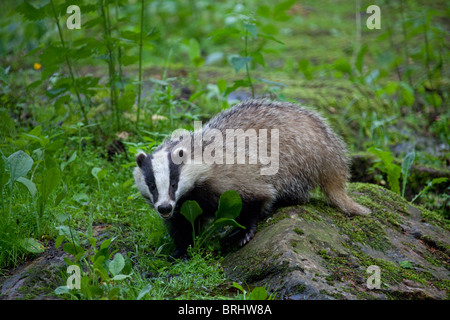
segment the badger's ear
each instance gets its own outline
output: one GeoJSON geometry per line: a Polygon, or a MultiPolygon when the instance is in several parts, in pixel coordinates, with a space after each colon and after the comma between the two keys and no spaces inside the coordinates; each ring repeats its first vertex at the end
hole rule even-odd
{"type": "Polygon", "coordinates": [[[139,152],[136,157],[136,162],[140,169],[141,168],[142,168],[144,161],[147,156],[144,152],[139,152]]]}

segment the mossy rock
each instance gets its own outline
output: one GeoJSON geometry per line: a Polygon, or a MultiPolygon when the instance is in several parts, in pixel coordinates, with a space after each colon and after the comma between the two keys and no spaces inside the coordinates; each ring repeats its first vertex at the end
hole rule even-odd
{"type": "Polygon", "coordinates": [[[413,206],[396,194],[380,186],[360,183],[350,183],[349,192],[354,199],[372,210],[371,216],[363,217],[346,217],[337,209],[328,205],[322,197],[316,197],[308,204],[283,208],[279,210],[272,216],[261,222],[254,239],[244,247],[228,255],[224,260],[223,264],[226,274],[234,280],[256,286],[264,286],[271,291],[277,293],[277,298],[286,299],[450,299],[450,223],[439,216],[419,206],[413,206]],[[369,289],[367,282],[371,274],[367,273],[368,266],[378,266],[380,270],[380,288],[369,289]]]}

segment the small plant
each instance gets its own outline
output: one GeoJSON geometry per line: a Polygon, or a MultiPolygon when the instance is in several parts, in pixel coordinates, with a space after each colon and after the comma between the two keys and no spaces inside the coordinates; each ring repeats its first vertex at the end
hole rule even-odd
{"type": "Polygon", "coordinates": [[[88,233],[84,233],[73,230],[70,224],[72,218],[67,214],[58,215],[58,220],[61,224],[67,221],[67,224],[57,227],[60,235],[55,239],[55,248],[62,246],[63,251],[70,255],[71,258],[64,257],[64,260],[68,266],[75,265],[81,271],[80,278],[80,289],[70,288],[66,285],[55,289],[55,294],[67,294],[76,299],[119,299],[122,288],[119,283],[131,277],[132,272],[131,261],[120,253],[112,251],[110,247],[115,238],[110,238],[105,240],[97,247],[97,239],[88,233]]]}
{"type": "Polygon", "coordinates": [[[195,232],[196,229],[195,224],[196,219],[204,212],[202,210],[196,201],[186,201],[181,208],[181,214],[191,223],[192,229],[192,235],[194,247],[201,247],[212,235],[215,231],[226,226],[236,227],[245,229],[245,227],[237,223],[235,219],[239,216],[242,208],[242,201],[238,193],[232,189],[223,193],[220,198],[219,201],[218,209],[215,214],[215,219],[200,235],[197,240],[195,232]]]}
{"type": "Polygon", "coordinates": [[[367,150],[381,159],[382,163],[375,164],[375,167],[377,167],[383,172],[387,174],[387,179],[391,190],[396,193],[400,195],[400,187],[399,180],[402,176],[402,186],[401,195],[404,197],[407,180],[410,172],[410,169],[415,158],[415,152],[413,151],[407,154],[402,162],[401,166],[394,163],[394,158],[391,152],[381,150],[377,148],[372,147],[367,150]]]}
{"type": "Polygon", "coordinates": [[[238,299],[247,300],[273,300],[275,299],[275,295],[273,293],[269,295],[267,291],[264,287],[255,287],[249,294],[242,286],[235,282],[233,282],[233,287],[239,290],[243,294],[238,294],[236,298],[238,299]]]}
{"type": "Polygon", "coordinates": [[[435,178],[429,182],[428,183],[410,202],[412,203],[418,199],[420,197],[427,193],[431,188],[437,184],[439,184],[448,181],[448,178],[444,177],[439,177],[441,178],[435,178]]]}

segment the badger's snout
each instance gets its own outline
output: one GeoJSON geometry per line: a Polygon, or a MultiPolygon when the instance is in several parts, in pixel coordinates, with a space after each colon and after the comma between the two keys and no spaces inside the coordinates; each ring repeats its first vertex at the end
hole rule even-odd
{"type": "Polygon", "coordinates": [[[158,206],[157,209],[160,215],[164,218],[169,218],[172,214],[173,207],[170,203],[166,203],[158,206]]]}

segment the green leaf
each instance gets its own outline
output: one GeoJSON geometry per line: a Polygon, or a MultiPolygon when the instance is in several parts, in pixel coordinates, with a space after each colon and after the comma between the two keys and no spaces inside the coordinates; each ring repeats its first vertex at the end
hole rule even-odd
{"type": "Polygon", "coordinates": [[[368,149],[368,152],[372,153],[380,158],[384,164],[384,168],[380,167],[383,172],[387,173],[387,179],[390,187],[393,192],[400,194],[399,179],[401,175],[401,168],[393,162],[394,158],[391,152],[381,150],[377,148],[372,147],[368,149]]]}
{"type": "Polygon", "coordinates": [[[108,170],[96,167],[95,167],[91,170],[91,174],[99,181],[101,181],[106,175],[107,171],[108,170]]]}
{"type": "Polygon", "coordinates": [[[8,77],[7,72],[4,68],[0,67],[0,81],[2,81],[7,85],[9,84],[9,80],[8,77]]]}
{"type": "Polygon", "coordinates": [[[54,207],[55,205],[55,207],[59,205],[59,204],[67,194],[67,185],[64,185],[63,189],[62,190],[57,196],[55,200],[54,207]]]}
{"type": "Polygon", "coordinates": [[[60,286],[58,287],[54,290],[55,294],[63,294],[70,293],[70,289],[66,286],[60,286]]]}
{"type": "Polygon", "coordinates": [[[123,256],[119,253],[116,253],[113,260],[109,262],[109,271],[115,276],[119,275],[125,265],[125,261],[123,256]]]}
{"type": "Polygon", "coordinates": [[[400,82],[400,93],[403,101],[408,107],[412,106],[415,100],[414,92],[413,88],[406,83],[404,82],[400,82]]]}
{"type": "Polygon", "coordinates": [[[198,67],[204,64],[204,60],[201,56],[201,52],[199,43],[198,42],[195,38],[191,38],[189,41],[188,48],[188,54],[190,59],[194,64],[197,68],[198,67]]]}
{"type": "Polygon", "coordinates": [[[402,195],[404,198],[405,189],[407,181],[407,177],[408,179],[410,169],[414,161],[415,157],[415,152],[413,151],[406,155],[401,165],[402,181],[403,182],[402,187],[402,195]]]}
{"type": "Polygon", "coordinates": [[[55,247],[57,249],[61,246],[62,242],[66,239],[65,235],[60,235],[56,238],[55,243],[54,245],[55,247]]]}
{"type": "Polygon", "coordinates": [[[180,211],[183,216],[193,225],[195,221],[199,215],[203,213],[202,210],[196,201],[192,201],[190,200],[185,202],[184,202],[182,206],[180,211]]]}
{"type": "Polygon", "coordinates": [[[26,250],[32,253],[40,253],[44,251],[44,246],[35,239],[33,238],[26,238],[21,241],[21,246],[26,250]]]}
{"type": "Polygon", "coordinates": [[[36,186],[32,181],[28,179],[23,177],[19,177],[17,180],[17,182],[19,182],[23,184],[28,190],[33,198],[35,197],[37,190],[36,186]]]}
{"type": "Polygon", "coordinates": [[[260,51],[256,51],[250,54],[254,62],[259,64],[264,67],[265,67],[265,60],[261,52],[260,51]]]}
{"type": "Polygon", "coordinates": [[[10,172],[11,181],[13,182],[17,180],[18,178],[26,175],[31,168],[33,164],[33,159],[27,154],[23,151],[21,150],[14,153],[7,158],[8,160],[10,172]]]}
{"type": "Polygon", "coordinates": [[[239,216],[242,209],[242,201],[240,196],[238,192],[234,190],[227,190],[220,196],[217,213],[215,214],[217,219],[223,218],[234,219],[239,216]]]}
{"type": "Polygon", "coordinates": [[[268,294],[265,288],[261,287],[257,287],[253,289],[250,295],[250,299],[253,300],[266,300],[268,296],[268,294]]]}
{"type": "Polygon", "coordinates": [[[116,275],[111,279],[117,281],[123,280],[130,277],[132,275],[117,274],[119,275],[116,275]]]}
{"type": "Polygon", "coordinates": [[[244,293],[246,292],[242,286],[235,282],[233,282],[233,287],[238,289],[239,290],[244,293]]]}
{"type": "Polygon", "coordinates": [[[46,172],[43,177],[42,182],[40,186],[40,191],[42,196],[44,200],[45,201],[51,193],[57,186],[59,183],[61,179],[59,170],[57,167],[53,167],[46,171],[46,172]]]}
{"type": "Polygon", "coordinates": [[[82,248],[70,242],[71,243],[65,243],[62,248],[63,248],[63,251],[69,254],[73,255],[77,255],[85,250],[82,249],[82,248]]]}
{"type": "Polygon", "coordinates": [[[120,293],[120,289],[119,287],[115,287],[110,290],[109,289],[108,295],[108,299],[111,300],[115,297],[120,293]]]}
{"type": "Polygon", "coordinates": [[[403,269],[413,269],[413,267],[410,261],[404,260],[406,261],[400,261],[399,264],[403,269]]]}
{"type": "Polygon", "coordinates": [[[256,40],[257,36],[257,28],[255,24],[244,24],[244,27],[256,40]]]}
{"type": "Polygon", "coordinates": [[[137,300],[141,300],[145,295],[146,294],[151,291],[152,286],[149,284],[147,284],[139,293],[136,299],[137,300]]]}
{"type": "Polygon", "coordinates": [[[61,172],[65,170],[63,169],[69,164],[74,161],[77,157],[77,153],[75,150],[74,152],[70,158],[66,161],[62,162],[60,166],[61,170],[61,172]]]}
{"type": "Polygon", "coordinates": [[[390,167],[387,174],[388,174],[388,180],[387,178],[391,191],[392,191],[398,194],[400,194],[400,190],[399,179],[401,175],[401,168],[397,165],[394,164],[394,165],[390,167]]]}
{"type": "Polygon", "coordinates": [[[339,58],[341,59],[336,60],[333,65],[334,69],[335,69],[342,72],[342,73],[351,74],[351,66],[349,62],[344,58],[339,58]]]}
{"type": "Polygon", "coordinates": [[[214,221],[212,225],[212,231],[218,229],[222,227],[229,226],[236,227],[244,229],[246,229],[245,226],[242,225],[237,222],[236,221],[236,220],[228,218],[219,218],[214,221]]]}
{"type": "Polygon", "coordinates": [[[251,62],[254,59],[251,57],[244,57],[236,56],[231,58],[231,63],[236,73],[240,70],[245,67],[247,63],[251,62]]]}

